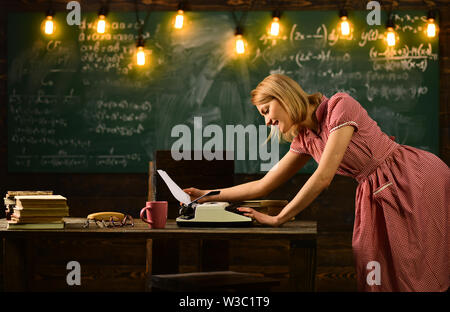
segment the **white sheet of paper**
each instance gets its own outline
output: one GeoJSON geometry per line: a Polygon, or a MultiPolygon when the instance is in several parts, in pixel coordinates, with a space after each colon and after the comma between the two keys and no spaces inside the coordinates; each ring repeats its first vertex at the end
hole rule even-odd
{"type": "Polygon", "coordinates": [[[157,170],[157,171],[168,187],[174,197],[179,201],[184,204],[189,204],[191,201],[190,196],[181,189],[169,176],[165,171],[161,170],[157,170]]]}

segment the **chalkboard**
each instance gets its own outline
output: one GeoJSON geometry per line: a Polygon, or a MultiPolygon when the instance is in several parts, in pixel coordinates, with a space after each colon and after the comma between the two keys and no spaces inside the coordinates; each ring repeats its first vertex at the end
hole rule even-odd
{"type": "MultiPolygon", "coordinates": [[[[222,130],[223,147],[227,148],[227,127],[241,125],[257,131],[258,138],[262,137],[264,121],[250,102],[250,92],[263,78],[272,73],[283,73],[293,78],[309,93],[319,91],[329,97],[339,91],[347,92],[359,101],[385,132],[396,137],[397,142],[438,153],[439,62],[437,38],[429,39],[424,35],[425,11],[400,11],[394,15],[400,40],[395,49],[387,50],[383,35],[385,31],[384,25],[370,27],[366,22],[366,11],[349,12],[354,31],[348,39],[340,37],[338,31],[338,16],[336,11],[291,11],[282,13],[282,32],[279,39],[270,38],[267,33],[271,12],[249,12],[244,27],[247,50],[245,56],[237,56],[233,48],[235,27],[231,12],[186,12],[186,26],[180,31],[172,27],[174,12],[151,12],[143,33],[149,58],[143,69],[135,65],[134,57],[138,25],[134,12],[112,12],[108,15],[109,29],[105,35],[96,34],[94,27],[96,13],[83,13],[81,26],[67,26],[65,12],[56,13],[57,31],[51,38],[45,36],[39,27],[44,16],[40,13],[13,13],[8,15],[8,170],[14,172],[147,172],[155,150],[170,150],[181,138],[173,133],[177,125],[202,135],[202,142],[191,140],[193,149],[205,148],[210,138],[203,132],[208,125],[222,130]]],[[[261,141],[244,142],[248,150],[236,160],[235,172],[240,173],[262,172],[261,141]]],[[[289,143],[279,145],[279,159],[288,151],[289,143]]],[[[312,172],[317,165],[311,160],[303,172],[312,172]]],[[[143,20],[146,11],[138,14],[143,20]]]]}

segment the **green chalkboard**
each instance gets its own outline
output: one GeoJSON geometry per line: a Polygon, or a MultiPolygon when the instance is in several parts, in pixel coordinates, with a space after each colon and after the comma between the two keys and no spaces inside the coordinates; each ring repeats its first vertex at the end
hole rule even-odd
{"type": "MultiPolygon", "coordinates": [[[[338,35],[338,14],[333,11],[302,11],[282,12],[282,34],[278,40],[268,37],[267,28],[271,18],[271,12],[249,12],[244,27],[247,49],[245,56],[238,57],[234,51],[234,24],[231,12],[186,12],[186,26],[180,32],[172,27],[174,12],[152,12],[144,31],[148,61],[142,68],[135,65],[134,57],[138,26],[134,12],[121,13],[112,12],[108,15],[109,29],[103,36],[94,31],[95,13],[83,13],[81,26],[68,26],[64,11],[56,14],[57,32],[51,37],[45,37],[40,28],[43,17],[41,13],[16,13],[8,15],[8,170],[15,172],[146,172],[155,150],[179,147],[182,137],[190,130],[190,145],[193,150],[235,148],[236,173],[253,173],[263,171],[263,165],[282,157],[288,149],[288,144],[262,146],[267,130],[262,119],[250,102],[250,91],[269,73],[283,73],[293,78],[309,93],[319,91],[329,97],[339,91],[347,92],[359,101],[385,132],[396,137],[398,142],[438,153],[439,136],[438,125],[439,89],[438,38],[429,39],[424,35],[425,11],[400,11],[394,15],[400,40],[395,49],[387,50],[383,38],[384,26],[367,26],[365,11],[349,12],[354,31],[348,39],[338,35]],[[247,151],[238,150],[242,144],[247,151]]],[[[310,173],[316,166],[312,160],[304,170],[310,173]]],[[[139,12],[143,20],[145,12],[139,12]]]]}

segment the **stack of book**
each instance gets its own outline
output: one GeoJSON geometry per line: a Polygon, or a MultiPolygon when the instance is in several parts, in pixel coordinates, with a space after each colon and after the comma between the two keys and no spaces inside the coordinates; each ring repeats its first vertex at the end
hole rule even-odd
{"type": "Polygon", "coordinates": [[[9,195],[7,194],[4,199],[5,209],[6,220],[11,220],[11,215],[13,214],[15,205],[15,201],[14,196],[9,195]]]}
{"type": "Polygon", "coordinates": [[[19,195],[15,197],[15,205],[13,214],[11,216],[11,220],[8,220],[8,229],[64,229],[64,217],[69,216],[69,208],[67,205],[67,199],[60,195],[19,195]]]}
{"type": "Polygon", "coordinates": [[[6,210],[6,219],[11,221],[11,217],[14,212],[15,205],[16,203],[15,196],[24,195],[52,195],[54,191],[48,190],[50,191],[34,191],[31,190],[27,191],[8,191],[4,199],[4,202],[6,210]]]}

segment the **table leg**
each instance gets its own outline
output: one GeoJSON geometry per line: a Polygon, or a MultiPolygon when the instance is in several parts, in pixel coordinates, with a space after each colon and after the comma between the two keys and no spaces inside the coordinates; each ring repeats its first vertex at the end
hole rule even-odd
{"type": "Polygon", "coordinates": [[[316,241],[302,241],[294,240],[290,242],[289,263],[289,286],[291,291],[308,291],[310,292],[315,291],[315,285],[316,257],[316,241]]]}
{"type": "Polygon", "coordinates": [[[28,289],[27,281],[31,272],[28,272],[26,263],[27,245],[25,239],[17,238],[3,238],[3,262],[4,284],[4,291],[27,291],[28,289]]]}
{"type": "Polygon", "coordinates": [[[152,254],[153,254],[152,250],[153,240],[151,239],[147,239],[146,242],[146,272],[145,270],[146,276],[145,287],[145,291],[151,291],[152,283],[152,254]]]}

